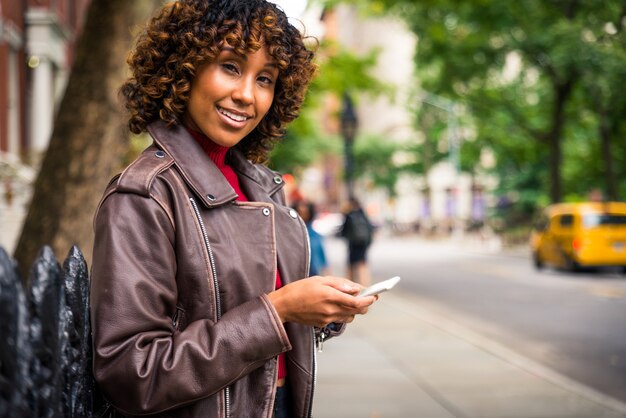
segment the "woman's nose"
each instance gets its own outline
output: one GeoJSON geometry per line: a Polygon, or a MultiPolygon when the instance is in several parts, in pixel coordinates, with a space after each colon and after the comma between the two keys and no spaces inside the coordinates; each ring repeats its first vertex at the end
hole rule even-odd
{"type": "Polygon", "coordinates": [[[254,103],[254,90],[255,80],[248,77],[243,77],[245,78],[241,78],[239,82],[235,88],[232,95],[234,100],[240,102],[244,104],[249,104],[254,103]]]}

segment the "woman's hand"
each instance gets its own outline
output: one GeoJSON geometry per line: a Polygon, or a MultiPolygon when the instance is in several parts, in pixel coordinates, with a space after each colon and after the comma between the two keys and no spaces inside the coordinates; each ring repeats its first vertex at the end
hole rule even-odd
{"type": "Polygon", "coordinates": [[[352,322],[356,314],[365,314],[369,306],[377,300],[377,296],[360,297],[356,296],[363,287],[347,279],[328,276],[314,276],[288,284],[267,295],[274,306],[282,322],[294,322],[306,325],[321,327],[333,322],[342,323],[352,322]]]}

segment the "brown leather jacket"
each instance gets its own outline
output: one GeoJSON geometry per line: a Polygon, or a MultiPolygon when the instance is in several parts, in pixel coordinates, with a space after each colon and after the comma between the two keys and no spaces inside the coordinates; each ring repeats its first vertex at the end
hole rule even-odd
{"type": "Polygon", "coordinates": [[[155,143],[107,187],[95,218],[95,240],[91,289],[91,304],[94,350],[94,374],[108,400],[123,414],[187,417],[271,417],[276,388],[278,354],[285,352],[295,417],[310,417],[314,389],[315,361],[315,339],[328,336],[328,332],[293,323],[282,324],[267,296],[275,287],[277,259],[283,284],[308,276],[309,251],[306,227],[294,211],[284,205],[283,179],[266,167],[252,164],[236,151],[229,152],[230,163],[238,174],[242,189],[252,202],[235,202],[237,195],[220,172],[183,127],[169,129],[160,121],[148,126],[155,143]]]}

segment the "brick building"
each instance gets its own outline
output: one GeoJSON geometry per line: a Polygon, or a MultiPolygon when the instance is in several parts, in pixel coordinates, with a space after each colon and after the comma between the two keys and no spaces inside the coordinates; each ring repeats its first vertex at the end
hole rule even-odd
{"type": "Polygon", "coordinates": [[[46,150],[51,132],[54,115],[65,88],[73,57],[73,49],[84,20],[86,11],[90,0],[0,0],[0,162],[30,162],[41,153],[46,150]]]}

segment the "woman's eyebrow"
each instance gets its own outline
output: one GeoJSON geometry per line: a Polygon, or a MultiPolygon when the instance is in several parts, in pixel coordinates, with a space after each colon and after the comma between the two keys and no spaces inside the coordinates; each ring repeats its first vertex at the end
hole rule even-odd
{"type": "Polygon", "coordinates": [[[246,58],[246,59],[248,58],[244,56],[246,55],[239,54],[235,49],[235,48],[229,46],[225,46],[221,48],[222,53],[223,52],[227,52],[235,54],[235,55],[242,56],[242,58],[246,58]]]}
{"type": "MultiPolygon", "coordinates": [[[[238,53],[235,49],[229,46],[226,46],[221,49],[223,51],[221,52],[226,52],[231,53],[239,57],[245,61],[249,60],[248,59],[247,55],[238,53]]],[[[273,60],[264,65],[264,67],[267,67],[278,68],[278,64],[273,60]]]]}

